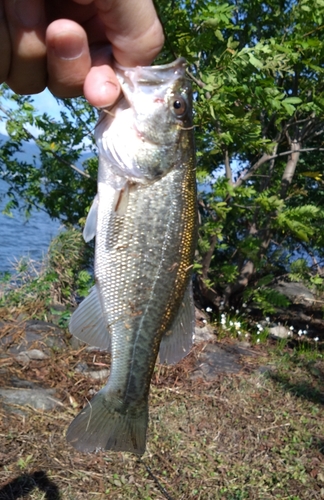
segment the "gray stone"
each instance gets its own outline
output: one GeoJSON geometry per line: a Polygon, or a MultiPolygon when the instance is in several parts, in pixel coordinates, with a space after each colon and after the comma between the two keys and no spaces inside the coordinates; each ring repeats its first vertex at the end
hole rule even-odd
{"type": "Polygon", "coordinates": [[[93,370],[89,370],[87,363],[83,362],[79,362],[81,363],[78,363],[75,369],[75,371],[81,373],[85,376],[92,379],[97,380],[103,381],[107,379],[109,375],[110,371],[109,369],[93,370]]]}
{"type": "Polygon", "coordinates": [[[269,328],[269,332],[270,336],[276,339],[286,339],[291,336],[291,331],[287,328],[284,326],[276,326],[269,328]]]}
{"type": "Polygon", "coordinates": [[[209,341],[215,339],[215,335],[213,329],[210,325],[206,324],[201,327],[196,325],[195,330],[194,339],[194,343],[197,344],[204,341],[209,341]]]}
{"type": "Polygon", "coordinates": [[[202,378],[207,381],[211,381],[221,373],[226,373],[230,374],[237,373],[242,369],[239,363],[239,355],[235,353],[226,352],[226,350],[219,346],[214,344],[208,344],[199,356],[197,369],[193,371],[192,377],[193,379],[202,378]]]}
{"type": "Polygon", "coordinates": [[[191,376],[192,379],[202,378],[208,382],[213,381],[220,374],[236,374],[240,372],[244,365],[240,364],[243,357],[258,357],[258,352],[253,350],[248,342],[242,342],[233,344],[211,343],[206,345],[204,349],[200,353],[196,367],[191,376]]]}
{"type": "Polygon", "coordinates": [[[24,380],[14,376],[9,378],[11,379],[9,380],[10,384],[11,387],[20,388],[36,389],[40,388],[40,385],[36,383],[29,380],[24,380]]]}
{"type": "Polygon", "coordinates": [[[100,369],[102,370],[97,370],[86,372],[84,372],[84,375],[95,380],[104,381],[106,381],[110,373],[110,370],[108,369],[100,369]]]}
{"type": "Polygon", "coordinates": [[[257,372],[261,374],[266,375],[275,371],[275,366],[271,365],[261,365],[257,370],[257,372]]]}
{"type": "Polygon", "coordinates": [[[288,282],[280,281],[272,287],[275,291],[276,290],[281,293],[291,300],[294,304],[303,303],[308,305],[312,305],[315,301],[314,295],[306,286],[301,283],[295,282],[288,282]]]}
{"type": "Polygon", "coordinates": [[[75,370],[75,371],[79,373],[83,373],[87,371],[88,370],[88,366],[86,362],[80,362],[76,365],[75,370]]]}
{"type": "Polygon", "coordinates": [[[55,389],[41,389],[43,388],[23,389],[14,388],[10,389],[0,389],[0,399],[3,404],[7,407],[7,405],[30,406],[36,409],[45,410],[52,410],[58,406],[63,404],[55,397],[56,393],[55,389]]]}
{"type": "Polygon", "coordinates": [[[50,357],[48,355],[38,349],[32,349],[28,351],[23,351],[16,355],[16,360],[20,362],[27,363],[28,363],[32,360],[42,360],[47,359],[50,357]]]}
{"type": "Polygon", "coordinates": [[[64,333],[60,328],[53,324],[42,321],[35,320],[31,320],[24,323],[3,323],[0,327],[7,330],[5,334],[0,339],[0,347],[7,348],[11,354],[16,355],[26,351],[30,351],[33,347],[48,354],[50,353],[50,348],[64,348],[66,344],[64,340],[64,333]]]}

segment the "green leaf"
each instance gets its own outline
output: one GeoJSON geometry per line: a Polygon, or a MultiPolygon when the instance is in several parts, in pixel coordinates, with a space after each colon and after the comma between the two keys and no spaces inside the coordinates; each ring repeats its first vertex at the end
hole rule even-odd
{"type": "Polygon", "coordinates": [[[303,100],[298,97],[289,97],[285,98],[282,102],[282,103],[291,104],[300,104],[302,101],[303,100]]]}

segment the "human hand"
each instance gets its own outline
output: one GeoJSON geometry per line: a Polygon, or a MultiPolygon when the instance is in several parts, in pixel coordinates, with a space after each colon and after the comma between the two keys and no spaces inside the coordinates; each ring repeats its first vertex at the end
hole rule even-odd
{"type": "Polygon", "coordinates": [[[164,40],[162,28],[155,11],[152,0],[0,0],[0,45],[1,49],[0,68],[0,83],[5,81],[14,92],[22,94],[30,94],[39,93],[47,86],[52,93],[58,97],[75,97],[83,93],[90,104],[99,107],[111,105],[118,97],[120,90],[118,81],[111,65],[113,56],[119,64],[127,67],[150,64],[160,51],[164,40]]]}

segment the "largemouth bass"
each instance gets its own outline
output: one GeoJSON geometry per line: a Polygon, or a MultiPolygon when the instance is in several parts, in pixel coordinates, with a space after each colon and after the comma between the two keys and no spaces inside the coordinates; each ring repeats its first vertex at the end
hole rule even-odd
{"type": "Polygon", "coordinates": [[[70,331],[76,337],[98,348],[111,350],[112,358],[109,380],[73,421],[67,431],[67,439],[77,450],[89,452],[99,448],[143,454],[145,450],[148,415],[148,398],[151,378],[158,353],[162,362],[175,363],[190,351],[194,326],[194,315],[190,277],[196,242],[197,224],[196,189],[192,119],[192,94],[190,84],[185,74],[185,60],[179,59],[169,65],[129,68],[116,67],[124,96],[110,112],[101,115],[95,132],[99,153],[98,193],[87,218],[84,234],[86,241],[95,236],[95,286],[73,315],[70,322],[70,331]]]}

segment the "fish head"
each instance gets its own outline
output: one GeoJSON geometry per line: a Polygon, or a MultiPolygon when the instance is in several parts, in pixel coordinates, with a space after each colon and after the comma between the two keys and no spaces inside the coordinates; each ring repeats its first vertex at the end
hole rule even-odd
{"type": "Polygon", "coordinates": [[[117,105],[113,111],[112,116],[106,116],[97,128],[96,137],[100,152],[105,155],[114,173],[133,182],[145,183],[154,181],[159,179],[181,163],[181,136],[189,131],[192,125],[192,93],[190,81],[186,76],[186,61],[181,58],[169,64],[157,66],[126,68],[116,65],[116,73],[120,82],[124,97],[117,105]]]}
{"type": "Polygon", "coordinates": [[[126,68],[117,67],[117,75],[120,81],[124,95],[129,104],[133,114],[134,125],[141,139],[160,146],[174,144],[183,127],[190,126],[192,112],[191,107],[191,86],[185,72],[186,62],[182,57],[170,64],[157,66],[126,68]]]}

